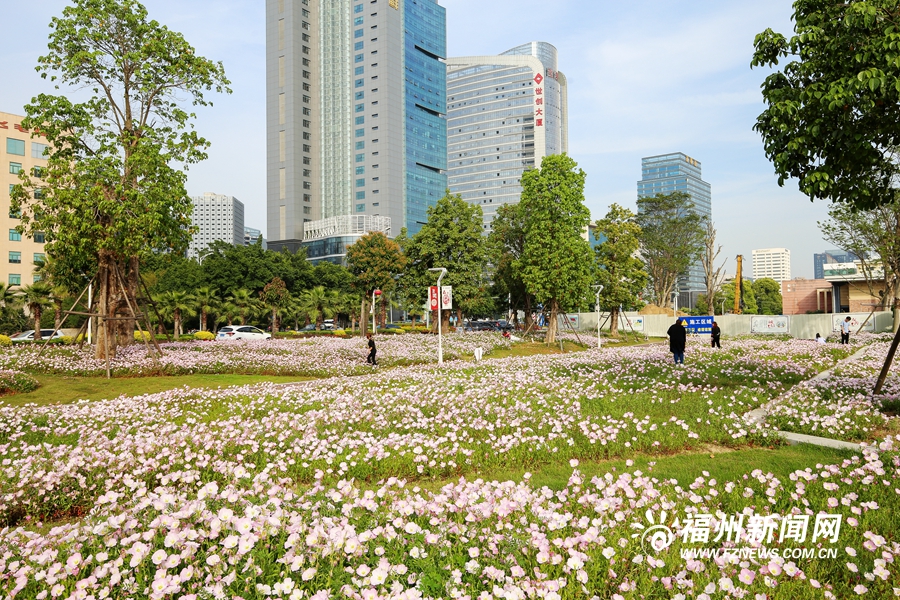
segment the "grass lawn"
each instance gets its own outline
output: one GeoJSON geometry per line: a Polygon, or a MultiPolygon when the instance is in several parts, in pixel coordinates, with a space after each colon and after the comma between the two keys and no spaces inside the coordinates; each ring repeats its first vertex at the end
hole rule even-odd
{"type": "Polygon", "coordinates": [[[72,403],[78,400],[98,400],[114,398],[124,395],[131,396],[160,392],[182,387],[201,388],[216,388],[265,382],[286,383],[312,379],[295,376],[225,375],[207,374],[193,375],[122,378],[107,379],[100,377],[76,377],[56,375],[40,375],[36,376],[41,385],[39,389],[31,393],[8,396],[0,399],[0,406],[21,406],[27,404],[47,405],[72,403]]]}
{"type": "MultiPolygon", "coordinates": [[[[646,474],[661,480],[675,479],[683,487],[687,487],[705,471],[709,473],[708,479],[715,479],[721,482],[739,481],[755,468],[783,479],[798,469],[815,468],[816,464],[837,464],[855,454],[851,451],[826,448],[805,444],[771,448],[754,448],[733,451],[725,448],[710,448],[710,452],[696,453],[692,452],[662,457],[639,455],[632,458],[630,466],[625,459],[579,462],[578,469],[588,478],[608,473],[641,471],[646,474]]],[[[573,468],[566,462],[555,462],[537,466],[533,469],[496,470],[467,475],[470,480],[478,478],[502,481],[521,481],[525,472],[531,473],[531,483],[539,487],[546,486],[555,490],[564,489],[573,468]]],[[[427,487],[437,489],[446,482],[427,484],[427,487]]]]}

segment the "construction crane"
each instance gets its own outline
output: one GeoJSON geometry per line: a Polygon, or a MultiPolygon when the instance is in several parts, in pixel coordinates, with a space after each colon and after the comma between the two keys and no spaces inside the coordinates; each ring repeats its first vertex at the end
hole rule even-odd
{"type": "Polygon", "coordinates": [[[741,296],[742,294],[742,255],[737,255],[736,259],[737,261],[736,270],[736,274],[734,282],[734,301],[733,314],[742,314],[741,306],[743,305],[741,296]]]}

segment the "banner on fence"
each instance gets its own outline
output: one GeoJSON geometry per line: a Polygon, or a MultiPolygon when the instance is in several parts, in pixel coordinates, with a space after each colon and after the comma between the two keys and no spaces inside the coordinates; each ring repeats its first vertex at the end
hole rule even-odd
{"type": "Polygon", "coordinates": [[[627,331],[644,332],[644,317],[639,315],[637,316],[630,316],[620,313],[619,317],[621,320],[618,328],[623,331],[627,331]]]}
{"type": "Polygon", "coordinates": [[[569,331],[569,327],[570,327],[577,331],[579,328],[579,314],[558,314],[559,322],[559,326],[561,330],[565,331],[569,331]]]}
{"type": "Polygon", "coordinates": [[[681,317],[680,320],[684,322],[688,333],[695,334],[711,334],[714,317],[712,316],[700,316],[698,317],[681,317]]]}
{"type": "MultiPolygon", "coordinates": [[[[840,332],[841,324],[847,317],[851,317],[850,327],[851,333],[856,333],[869,315],[867,314],[851,314],[841,313],[832,315],[833,328],[832,329],[833,332],[840,332]]],[[[875,316],[873,315],[868,320],[862,330],[869,332],[874,332],[875,328],[875,316]]]]}
{"type": "Polygon", "coordinates": [[[788,316],[755,316],[751,318],[751,333],[770,334],[785,334],[789,333],[789,328],[790,320],[788,316]]]}

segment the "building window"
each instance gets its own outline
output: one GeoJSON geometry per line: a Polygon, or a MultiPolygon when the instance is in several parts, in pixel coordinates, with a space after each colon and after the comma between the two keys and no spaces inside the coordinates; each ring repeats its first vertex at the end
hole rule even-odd
{"type": "Polygon", "coordinates": [[[311,77],[311,73],[309,71],[303,70],[302,73],[303,78],[308,79],[311,77]]]}
{"type": "Polygon", "coordinates": [[[21,285],[21,275],[19,274],[10,273],[9,276],[9,285],[21,285]]]}
{"type": "Polygon", "coordinates": [[[354,31],[354,38],[359,38],[363,37],[364,33],[362,29],[359,29],[354,31]]]}
{"type": "Polygon", "coordinates": [[[303,206],[303,214],[304,214],[308,215],[311,214],[311,207],[307,206],[303,206]]]}
{"type": "Polygon", "coordinates": [[[303,95],[303,97],[302,98],[304,103],[310,103],[311,99],[311,97],[307,95],[303,95]]]}
{"type": "Polygon", "coordinates": [[[45,254],[43,253],[34,253],[33,256],[33,262],[36,263],[43,263],[45,260],[45,254]]]}
{"type": "Polygon", "coordinates": [[[355,100],[360,100],[364,98],[364,92],[362,91],[357,91],[359,92],[355,92],[355,97],[354,95],[355,100]]]}
{"type": "Polygon", "coordinates": [[[355,137],[363,137],[364,135],[364,129],[356,129],[355,132],[355,137]]]}
{"type": "Polygon", "coordinates": [[[311,189],[311,182],[308,181],[304,181],[303,184],[303,189],[311,189]]]}
{"type": "Polygon", "coordinates": [[[309,132],[303,132],[303,139],[308,141],[311,140],[311,133],[309,132]]]}
{"type": "Polygon", "coordinates": [[[357,63],[363,62],[364,56],[364,55],[360,53],[355,55],[354,62],[357,63]]]}
{"type": "Polygon", "coordinates": [[[21,172],[22,168],[22,167],[21,163],[11,162],[9,164],[9,172],[12,174],[17,174],[21,172]]]}
{"type": "Polygon", "coordinates": [[[303,176],[306,177],[311,177],[311,170],[309,169],[303,169],[303,176]]]}
{"type": "Polygon", "coordinates": [[[45,159],[45,152],[49,145],[35,142],[31,142],[31,154],[32,158],[38,158],[45,159]]]}
{"type": "Polygon", "coordinates": [[[360,41],[361,42],[356,42],[354,45],[354,51],[358,51],[363,49],[364,45],[364,42],[360,41]]]}
{"type": "Polygon", "coordinates": [[[354,74],[357,75],[363,75],[364,73],[364,67],[362,66],[358,66],[360,67],[356,67],[355,70],[354,74]]]}
{"type": "Polygon", "coordinates": [[[11,138],[7,138],[7,144],[6,146],[8,154],[16,155],[25,156],[25,142],[21,140],[11,138]]]}
{"type": "Polygon", "coordinates": [[[309,194],[303,194],[303,201],[306,202],[311,202],[311,195],[309,194]]]}
{"type": "Polygon", "coordinates": [[[38,232],[34,234],[34,242],[39,243],[45,243],[45,234],[41,232],[38,232]]]}
{"type": "Polygon", "coordinates": [[[363,11],[363,5],[361,4],[359,4],[354,6],[354,13],[357,14],[362,13],[363,11]]]}
{"type": "Polygon", "coordinates": [[[354,83],[354,85],[356,88],[363,87],[364,83],[364,79],[356,79],[354,83]]]}
{"type": "Polygon", "coordinates": [[[308,107],[303,107],[303,115],[307,116],[311,116],[311,109],[308,107]]]}
{"type": "Polygon", "coordinates": [[[14,251],[10,251],[8,261],[12,264],[21,264],[21,252],[14,251]]]}
{"type": "Polygon", "coordinates": [[[357,204],[356,207],[356,211],[359,212],[365,212],[365,204],[357,204]]]}
{"type": "Polygon", "coordinates": [[[364,154],[356,154],[355,159],[356,162],[364,162],[365,158],[364,154]]]}
{"type": "Polygon", "coordinates": [[[356,179],[356,187],[364,187],[365,185],[365,179],[363,178],[359,179],[356,179]]]}
{"type": "Polygon", "coordinates": [[[303,144],[303,152],[309,153],[310,151],[311,153],[311,145],[305,144],[303,144]]]}
{"type": "Polygon", "coordinates": [[[361,200],[365,199],[365,191],[358,191],[360,192],[356,192],[356,198],[357,200],[361,200]]]}
{"type": "Polygon", "coordinates": [[[10,229],[9,232],[9,240],[12,241],[21,241],[21,234],[15,229],[10,229]]]}
{"type": "Polygon", "coordinates": [[[360,16],[354,18],[354,26],[358,26],[363,25],[364,19],[364,17],[360,16]]]}
{"type": "MultiPolygon", "coordinates": [[[[355,173],[358,175],[364,174],[365,172],[365,166],[358,166],[357,168],[356,166],[355,173]]],[[[361,156],[363,155],[358,155],[361,156]]]]}
{"type": "Polygon", "coordinates": [[[365,142],[363,141],[357,141],[355,145],[355,149],[358,150],[364,149],[365,145],[365,142]]]}
{"type": "Polygon", "coordinates": [[[364,110],[364,104],[360,103],[362,104],[356,104],[355,107],[355,112],[363,112],[364,110]]]}
{"type": "Polygon", "coordinates": [[[355,118],[355,123],[356,125],[360,125],[364,124],[364,116],[359,116],[355,118]]]}

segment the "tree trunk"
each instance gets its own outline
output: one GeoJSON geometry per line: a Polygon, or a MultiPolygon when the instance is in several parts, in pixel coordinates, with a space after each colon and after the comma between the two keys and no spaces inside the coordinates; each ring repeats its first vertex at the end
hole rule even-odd
{"type": "Polygon", "coordinates": [[[99,359],[112,358],[115,354],[115,341],[109,330],[110,322],[103,317],[113,317],[113,313],[110,298],[111,269],[115,263],[113,256],[107,251],[101,251],[99,258],[97,303],[99,316],[97,326],[95,358],[99,359]]]}
{"type": "Polygon", "coordinates": [[[174,330],[175,328],[174,334],[176,341],[180,337],[182,333],[181,320],[181,310],[176,308],[173,312],[174,330]]]}
{"type": "Polygon", "coordinates": [[[553,298],[549,303],[550,312],[547,332],[546,337],[546,342],[548,345],[553,344],[556,340],[558,325],[557,321],[558,307],[558,302],[553,298]]]}
{"type": "Polygon", "coordinates": [[[533,325],[532,311],[531,302],[531,298],[526,292],[524,302],[525,331],[529,331],[533,325]]]}
{"type": "Polygon", "coordinates": [[[610,312],[610,337],[618,337],[618,329],[619,311],[619,307],[614,307],[610,312]]]}
{"type": "Polygon", "coordinates": [[[42,310],[40,305],[35,305],[33,309],[34,326],[35,332],[33,338],[35,341],[39,341],[42,339],[41,332],[41,324],[42,310]]]}
{"type": "Polygon", "coordinates": [[[367,334],[368,321],[366,313],[367,309],[367,304],[365,294],[361,300],[360,323],[360,337],[365,338],[367,334]]]}
{"type": "Polygon", "coordinates": [[[63,309],[61,301],[55,301],[54,318],[54,327],[57,331],[61,326],[62,322],[62,309],[63,309]]]}
{"type": "Polygon", "coordinates": [[[207,315],[207,313],[205,309],[201,309],[200,327],[200,331],[206,331],[207,315]]]}
{"type": "Polygon", "coordinates": [[[273,309],[272,318],[272,333],[273,337],[276,332],[280,330],[280,323],[278,318],[277,309],[273,309]]]}
{"type": "Polygon", "coordinates": [[[448,333],[450,325],[450,318],[451,310],[441,310],[441,319],[442,333],[448,333]]]}

